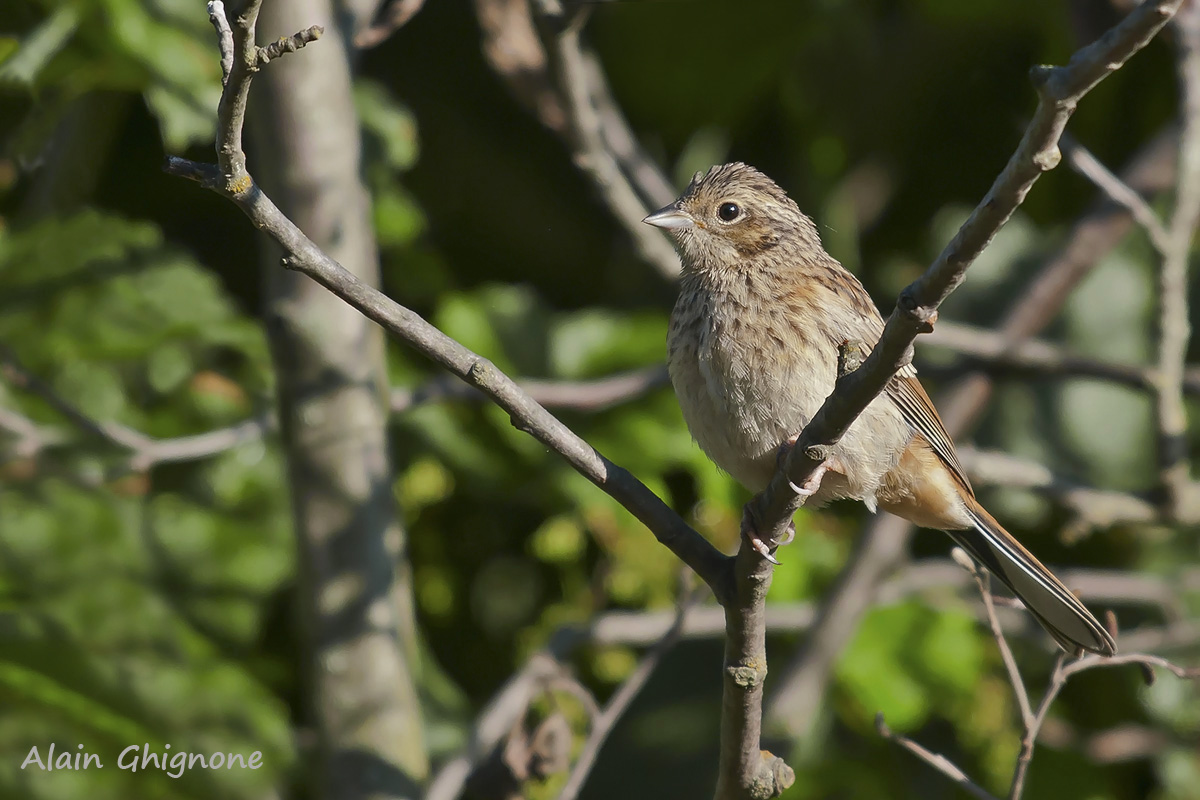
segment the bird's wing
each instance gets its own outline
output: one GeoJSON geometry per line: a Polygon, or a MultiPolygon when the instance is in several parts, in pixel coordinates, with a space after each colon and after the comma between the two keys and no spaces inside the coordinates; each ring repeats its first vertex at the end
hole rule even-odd
{"type": "MultiPolygon", "coordinates": [[[[931,400],[919,381],[915,367],[909,364],[899,370],[885,389],[886,395],[894,402],[909,425],[927,440],[936,454],[969,496],[975,495],[957,455],[954,445],[931,400]]],[[[859,338],[864,354],[868,354],[883,333],[885,322],[864,287],[848,272],[837,266],[848,280],[837,282],[844,294],[828,307],[837,307],[834,303],[854,311],[853,321],[845,325],[846,339],[859,338]]]]}
{"type": "Polygon", "coordinates": [[[922,436],[928,441],[935,453],[956,479],[968,495],[975,496],[957,455],[954,445],[931,400],[917,378],[915,369],[909,365],[895,376],[886,387],[886,393],[899,409],[905,420],[922,436]]]}

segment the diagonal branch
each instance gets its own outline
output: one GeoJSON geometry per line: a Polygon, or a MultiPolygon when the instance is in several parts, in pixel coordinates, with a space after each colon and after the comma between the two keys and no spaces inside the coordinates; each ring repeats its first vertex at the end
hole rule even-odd
{"type": "Polygon", "coordinates": [[[694,593],[689,593],[685,586],[672,625],[646,654],[599,714],[593,718],[589,735],[565,785],[559,794],[557,800],[574,800],[579,795],[601,749],[615,725],[645,685],[663,658],[680,640],[689,613],[697,599],[694,593]]]}
{"type": "Polygon", "coordinates": [[[1162,253],[1169,248],[1169,235],[1160,217],[1140,194],[1114,174],[1089,151],[1066,134],[1063,138],[1063,149],[1069,166],[1089,180],[1111,200],[1128,211],[1133,218],[1146,232],[1153,246],[1162,253]]]}
{"type": "Polygon", "coordinates": [[[1171,18],[1183,0],[1147,0],[1097,41],[1077,52],[1066,67],[1035,67],[1031,74],[1039,95],[1038,107],[1017,149],[988,192],[945,249],[923,275],[902,291],[879,342],[860,368],[840,378],[835,389],[806,428],[767,489],[751,501],[752,514],[759,523],[759,533],[773,542],[782,540],[791,518],[803,502],[789,486],[804,485],[851,423],[882,390],[899,369],[910,363],[912,346],[918,334],[931,331],[940,304],[962,282],[969,267],[1021,203],[1040,175],[1056,166],[1061,158],[1057,144],[1081,97],[1146,44],[1171,18]]]}
{"type": "Polygon", "coordinates": [[[875,722],[877,733],[883,738],[896,743],[958,784],[967,792],[978,800],[996,800],[996,798],[969,778],[965,772],[944,756],[933,752],[909,738],[893,732],[886,723],[882,713],[877,713],[875,722]]]}
{"type": "Polygon", "coordinates": [[[726,601],[731,591],[731,562],[632,474],[605,458],[532,398],[518,384],[485,359],[449,337],[414,312],[361,281],[316,246],[256,185],[246,168],[242,136],[249,86],[257,67],[257,48],[254,43],[254,27],[260,0],[249,0],[244,11],[231,22],[234,32],[234,64],[219,107],[217,135],[218,167],[168,156],[166,172],[196,180],[235,203],[257,227],[272,237],[289,255],[283,259],[284,266],[307,275],[415,349],[490,397],[510,414],[513,424],[563,456],[577,470],[632,512],[670,549],[710,586],[719,600],[726,601]]]}
{"type": "MultiPolygon", "coordinates": [[[[773,723],[797,734],[808,731],[836,659],[871,604],[876,587],[904,556],[913,527],[899,518],[883,515],[870,522],[849,562],[822,605],[813,633],[794,660],[785,667],[767,714],[773,723]]],[[[1073,289],[1102,257],[1122,240],[1132,224],[1127,212],[1109,202],[1099,201],[1073,227],[1063,248],[1043,266],[1035,280],[1006,314],[999,333],[1011,347],[1039,333],[1052,321],[1073,289]]],[[[1147,143],[1124,169],[1125,183],[1146,194],[1174,186],[1177,131],[1169,126],[1147,143]]],[[[980,413],[990,397],[993,385],[987,374],[977,373],[959,381],[945,402],[939,403],[942,419],[951,435],[960,435],[980,413]]]]}
{"type": "MultiPolygon", "coordinates": [[[[587,9],[564,12],[558,0],[534,0],[546,27],[551,29],[549,44],[558,73],[560,88],[567,111],[567,136],[575,163],[594,183],[613,214],[633,238],[643,257],[652,264],[663,277],[673,280],[678,277],[680,266],[674,248],[659,231],[641,223],[650,209],[621,169],[618,159],[606,140],[605,121],[597,102],[606,100],[606,92],[598,93],[593,85],[598,74],[598,62],[586,53],[580,37],[587,9]]],[[[628,135],[625,144],[632,143],[632,135],[628,135]]]]}

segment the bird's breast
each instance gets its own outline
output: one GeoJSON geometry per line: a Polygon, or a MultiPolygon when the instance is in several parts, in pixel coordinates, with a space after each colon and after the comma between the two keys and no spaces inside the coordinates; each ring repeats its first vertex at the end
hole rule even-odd
{"type": "Polygon", "coordinates": [[[772,307],[769,298],[756,295],[745,282],[741,291],[702,291],[685,287],[673,312],[668,335],[668,367],[684,417],[695,440],[716,464],[754,491],[763,487],[770,479],[780,443],[803,428],[832,389],[837,364],[830,360],[829,348],[814,347],[804,319],[772,307]]]}

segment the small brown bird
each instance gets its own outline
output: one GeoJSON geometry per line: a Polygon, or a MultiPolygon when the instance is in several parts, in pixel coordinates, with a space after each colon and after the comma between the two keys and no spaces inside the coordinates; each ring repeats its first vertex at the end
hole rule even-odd
{"type": "MultiPolygon", "coordinates": [[[[670,231],[679,246],[683,268],[680,294],[669,323],[668,369],[687,424],[696,442],[716,464],[755,493],[766,487],[777,467],[778,454],[808,423],[835,386],[839,348],[849,341],[874,346],[885,324],[862,284],[823,249],[816,226],[772,180],[746,164],[732,162],[697,174],[678,201],[645,218],[645,222],[670,231]]],[[[854,498],[925,527],[943,530],[1010,589],[1064,649],[1114,654],[1114,639],[1074,595],[978,503],[939,416],[911,366],[901,370],[847,431],[814,481],[801,489],[816,507],[834,499],[854,498]]],[[[769,558],[769,548],[748,528],[749,543],[769,558]]]]}

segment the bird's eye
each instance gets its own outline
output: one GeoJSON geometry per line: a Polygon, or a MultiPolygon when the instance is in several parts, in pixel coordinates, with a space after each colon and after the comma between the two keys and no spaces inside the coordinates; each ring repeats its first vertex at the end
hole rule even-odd
{"type": "Polygon", "coordinates": [[[720,219],[726,222],[732,222],[741,214],[741,210],[737,203],[730,202],[726,202],[721,204],[718,210],[718,215],[720,219]]]}

